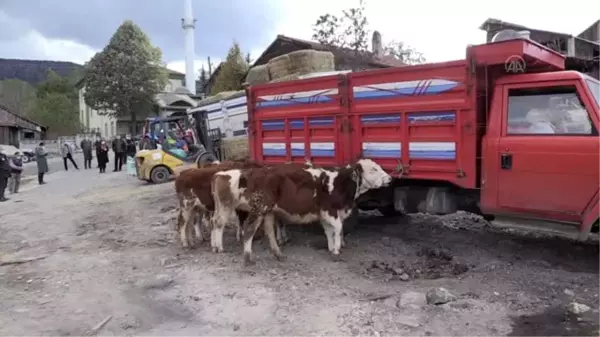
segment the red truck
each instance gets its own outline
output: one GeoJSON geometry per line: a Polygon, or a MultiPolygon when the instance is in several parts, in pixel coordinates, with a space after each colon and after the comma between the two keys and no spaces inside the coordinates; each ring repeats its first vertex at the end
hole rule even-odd
{"type": "Polygon", "coordinates": [[[565,70],[565,57],[526,38],[467,47],[465,60],[384,69],[253,86],[247,89],[249,144],[252,159],[264,163],[303,162],[307,159],[320,166],[341,166],[363,157],[372,158],[396,178],[392,186],[365,195],[356,203],[360,209],[379,209],[383,214],[421,212],[448,214],[461,209],[494,217],[505,217],[573,224],[579,226],[579,239],[586,240],[592,226],[599,223],[599,123],[600,85],[598,81],[581,73],[565,70]]]}

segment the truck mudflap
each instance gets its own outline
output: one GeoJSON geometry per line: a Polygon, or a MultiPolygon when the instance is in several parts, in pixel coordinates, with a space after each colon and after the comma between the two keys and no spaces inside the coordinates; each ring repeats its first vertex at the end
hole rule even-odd
{"type": "Polygon", "coordinates": [[[583,241],[587,241],[594,225],[600,218],[600,201],[597,201],[595,205],[587,212],[584,215],[580,225],[579,226],[579,234],[576,240],[583,241]]]}

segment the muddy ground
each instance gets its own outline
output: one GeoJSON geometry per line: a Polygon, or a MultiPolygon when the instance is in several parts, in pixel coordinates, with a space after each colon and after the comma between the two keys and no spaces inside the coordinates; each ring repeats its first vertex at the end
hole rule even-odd
{"type": "Polygon", "coordinates": [[[101,335],[375,335],[598,335],[599,250],[597,241],[583,245],[563,239],[516,231],[499,231],[477,217],[461,215],[442,217],[416,216],[393,218],[363,216],[357,230],[347,235],[341,261],[333,262],[327,253],[325,235],[316,231],[291,230],[292,241],[283,247],[288,261],[276,262],[263,242],[255,242],[257,265],[242,267],[241,251],[231,230],[226,235],[225,254],[212,254],[207,242],[193,251],[180,248],[173,229],[175,201],[172,184],[145,185],[121,174],[98,176],[96,172],[75,172],[68,180],[54,179],[47,185],[28,191],[0,206],[0,261],[33,256],[46,257],[37,261],[0,267],[0,335],[76,335],[97,333],[101,335]],[[434,287],[444,287],[458,298],[440,306],[425,303],[424,294],[434,287]],[[566,305],[573,301],[589,306],[592,310],[577,316],[567,314],[566,305]],[[97,330],[92,328],[109,316],[109,321],[97,330]]]}

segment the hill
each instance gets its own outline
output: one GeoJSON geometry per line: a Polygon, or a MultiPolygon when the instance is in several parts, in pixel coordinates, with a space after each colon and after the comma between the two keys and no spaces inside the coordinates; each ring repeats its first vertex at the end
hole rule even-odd
{"type": "Polygon", "coordinates": [[[61,76],[67,76],[75,70],[82,70],[84,66],[71,62],[35,60],[7,59],[0,58],[0,80],[13,79],[19,79],[35,86],[46,79],[47,71],[52,70],[61,76]]]}

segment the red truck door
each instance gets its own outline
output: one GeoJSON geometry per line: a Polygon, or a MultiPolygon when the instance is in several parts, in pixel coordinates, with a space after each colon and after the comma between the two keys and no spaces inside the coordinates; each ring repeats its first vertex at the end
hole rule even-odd
{"type": "Polygon", "coordinates": [[[571,222],[579,222],[586,207],[599,189],[599,147],[597,106],[595,101],[588,96],[581,81],[573,80],[504,85],[502,89],[498,88],[497,93],[503,92],[503,100],[494,108],[502,108],[499,137],[487,140],[485,152],[486,177],[488,188],[483,199],[483,208],[491,208],[496,213],[500,213],[544,219],[571,222]]]}

